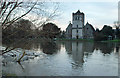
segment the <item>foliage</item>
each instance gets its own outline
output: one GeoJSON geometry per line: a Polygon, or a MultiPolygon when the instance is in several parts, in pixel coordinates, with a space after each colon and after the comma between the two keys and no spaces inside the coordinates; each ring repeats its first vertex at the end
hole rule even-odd
{"type": "Polygon", "coordinates": [[[15,22],[25,16],[31,11],[32,11],[32,10],[35,6],[37,2],[31,3],[26,3],[26,5],[24,5],[24,2],[17,0],[18,1],[14,0],[8,1],[4,0],[0,2],[1,5],[0,6],[1,6],[0,11],[0,20],[2,28],[3,29],[5,29],[10,26],[15,22]],[[24,10],[26,6],[27,7],[29,8],[26,8],[26,10],[22,11],[23,8],[24,10]]]}
{"type": "MultiPolygon", "coordinates": [[[[52,19],[56,16],[57,16],[57,13],[58,9],[57,5],[53,7],[53,4],[50,8],[49,6],[50,9],[46,9],[49,7],[44,3],[46,2],[39,2],[35,1],[31,2],[32,1],[26,1],[24,2],[20,0],[4,0],[0,1],[0,25],[2,29],[2,40],[3,44],[6,43],[11,43],[18,44],[26,40],[37,38],[42,36],[39,36],[41,32],[40,29],[44,24],[52,19]],[[22,18],[30,19],[28,20],[26,20],[22,18]],[[34,26],[37,25],[38,27],[34,26]],[[47,6],[47,8],[44,7],[47,6]]],[[[10,48],[10,46],[7,46],[5,50],[2,50],[2,54],[4,54],[11,51],[15,49],[17,47],[10,48]]],[[[48,37],[57,37],[55,36],[59,34],[60,33],[56,32],[60,30],[56,30],[54,34],[52,33],[50,33],[51,35],[48,37]]],[[[21,55],[21,58],[17,61],[20,62],[21,60],[21,59],[24,55],[24,53],[22,57],[21,55]]],[[[48,34],[50,34],[48,33],[50,32],[45,33],[48,34]]]]}
{"type": "Polygon", "coordinates": [[[110,35],[111,37],[113,35],[113,31],[112,27],[105,25],[104,26],[101,31],[103,34],[103,35],[108,36],[110,35]]]}
{"type": "Polygon", "coordinates": [[[19,39],[25,38],[25,39],[30,37],[32,34],[33,30],[31,29],[32,25],[32,23],[28,20],[20,19],[22,20],[20,20],[16,22],[8,28],[7,28],[3,30],[2,29],[2,33],[3,43],[12,42],[14,42],[18,40],[19,39]]]}
{"type": "Polygon", "coordinates": [[[113,37],[114,32],[113,31],[112,27],[106,25],[105,24],[101,30],[97,29],[96,30],[94,34],[94,40],[97,41],[101,41],[108,40],[109,36],[113,37]]]}
{"type": "Polygon", "coordinates": [[[52,23],[48,23],[44,25],[43,26],[42,34],[43,32],[42,36],[43,35],[47,38],[52,38],[50,39],[57,38],[60,34],[60,28],[57,28],[59,27],[52,23]]]}
{"type": "Polygon", "coordinates": [[[99,32],[95,32],[94,37],[95,42],[96,41],[100,41],[107,40],[107,38],[103,33],[99,32]]]}

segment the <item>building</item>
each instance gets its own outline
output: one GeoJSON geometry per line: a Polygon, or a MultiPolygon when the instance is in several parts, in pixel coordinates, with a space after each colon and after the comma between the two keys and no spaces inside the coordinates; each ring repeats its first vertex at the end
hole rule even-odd
{"type": "Polygon", "coordinates": [[[84,38],[87,39],[93,39],[94,38],[94,34],[95,30],[92,25],[87,22],[83,29],[84,29],[84,38]]]}
{"type": "Polygon", "coordinates": [[[66,29],[66,38],[71,39],[78,39],[89,38],[93,38],[93,35],[94,29],[92,25],[88,23],[84,26],[84,22],[85,18],[84,17],[84,13],[79,11],[79,9],[77,12],[72,14],[72,23],[70,23],[66,29]],[[90,34],[87,36],[86,36],[88,33],[90,34]],[[90,33],[88,32],[92,32],[90,33]]]}
{"type": "Polygon", "coordinates": [[[83,13],[78,10],[77,12],[72,14],[72,24],[73,22],[72,27],[72,38],[75,39],[83,38],[83,34],[84,20],[84,13],[83,13]]]}
{"type": "Polygon", "coordinates": [[[66,29],[66,38],[71,39],[72,37],[72,24],[70,22],[68,26],[66,29]]]}

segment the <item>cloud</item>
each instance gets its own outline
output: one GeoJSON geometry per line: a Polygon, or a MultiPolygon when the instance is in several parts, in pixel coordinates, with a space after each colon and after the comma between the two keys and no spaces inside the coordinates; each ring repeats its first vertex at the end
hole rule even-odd
{"type": "Polygon", "coordinates": [[[117,8],[118,3],[116,2],[63,2],[59,3],[61,4],[61,9],[62,7],[61,11],[63,12],[63,20],[59,20],[63,23],[65,24],[62,24],[66,26],[64,26],[65,28],[68,24],[69,23],[67,22],[72,20],[72,13],[77,11],[79,9],[81,11],[85,13],[85,23],[88,21],[89,22],[95,27],[102,29],[100,28],[102,28],[104,24],[111,25],[113,25],[113,22],[117,20],[118,16],[118,6],[117,8]]]}
{"type": "MultiPolygon", "coordinates": [[[[76,1],[70,0],[69,1],[67,0],[62,2],[58,1],[60,2],[59,8],[59,12],[60,11],[62,15],[58,16],[58,18],[56,18],[50,22],[56,23],[55,24],[63,30],[65,30],[69,23],[69,21],[72,21],[72,13],[77,11],[78,9],[83,12],[85,13],[85,24],[88,21],[90,23],[94,26],[95,29],[96,27],[101,29],[102,28],[104,24],[111,25],[113,25],[113,22],[116,21],[117,21],[118,17],[118,5],[117,1],[119,0],[115,0],[113,1],[115,2],[111,2],[114,0],[110,0],[109,1],[107,0],[103,2],[102,1],[104,0],[99,1],[95,0],[97,1],[92,0],[88,1],[88,0],[83,1],[83,0],[77,2],[77,0],[76,1]]],[[[54,0],[50,0],[48,1],[52,1],[54,0]]]]}
{"type": "MultiPolygon", "coordinates": [[[[46,0],[44,1],[51,2],[49,1],[56,2],[118,2],[120,0],[46,0]]],[[[42,0],[38,0],[40,1],[42,0]]]]}

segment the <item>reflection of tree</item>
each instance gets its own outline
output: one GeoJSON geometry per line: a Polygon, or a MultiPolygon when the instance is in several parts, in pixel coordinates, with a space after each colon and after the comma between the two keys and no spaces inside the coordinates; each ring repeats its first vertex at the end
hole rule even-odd
{"type": "Polygon", "coordinates": [[[60,44],[48,39],[41,39],[37,40],[38,39],[34,40],[30,40],[22,41],[18,43],[16,42],[12,44],[4,44],[11,47],[19,48],[27,50],[40,50],[41,49],[44,53],[48,54],[52,54],[58,52],[56,51],[60,50],[61,47],[60,44]]]}
{"type": "Polygon", "coordinates": [[[60,49],[57,44],[53,41],[49,40],[45,39],[47,40],[42,41],[40,44],[40,46],[43,52],[47,54],[52,54],[57,52],[58,50],[59,49],[60,49]]]}
{"type": "Polygon", "coordinates": [[[83,51],[85,52],[84,55],[87,59],[92,52],[93,54],[94,48],[95,50],[94,46],[94,42],[84,42],[83,45],[83,51]]]}
{"type": "Polygon", "coordinates": [[[96,42],[94,46],[96,50],[97,49],[100,49],[102,53],[106,54],[110,54],[112,51],[115,45],[114,43],[106,43],[96,42]]]}
{"type": "Polygon", "coordinates": [[[83,46],[84,52],[93,52],[94,50],[94,42],[84,42],[83,46]]]}
{"type": "Polygon", "coordinates": [[[9,47],[20,48],[24,49],[29,50],[32,48],[34,43],[33,42],[33,41],[26,40],[26,42],[24,39],[23,41],[11,43],[9,44],[3,44],[9,46],[9,47]]]}

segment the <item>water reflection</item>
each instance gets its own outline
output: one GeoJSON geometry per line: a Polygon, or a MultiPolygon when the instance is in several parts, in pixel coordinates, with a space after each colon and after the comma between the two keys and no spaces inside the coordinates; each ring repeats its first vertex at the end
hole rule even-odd
{"type": "Polygon", "coordinates": [[[37,42],[37,41],[30,40],[29,42],[29,40],[27,41],[28,40],[20,42],[19,43],[15,42],[17,43],[13,43],[2,45],[5,46],[7,45],[9,47],[19,48],[27,50],[32,50],[37,51],[41,50],[43,53],[48,54],[53,54],[58,52],[59,49],[60,51],[61,46],[54,41],[52,41],[47,39],[43,40],[43,39],[37,42]]]}
{"type": "Polygon", "coordinates": [[[29,50],[38,49],[39,47],[39,42],[32,41],[28,40],[24,41],[21,41],[13,43],[5,44],[2,45],[4,46],[7,47],[5,46],[10,47],[19,48],[29,50]]]}
{"type": "Polygon", "coordinates": [[[3,73],[10,73],[18,75],[35,76],[61,76],[95,76],[93,75],[100,76],[117,76],[118,74],[118,60],[117,56],[119,51],[120,51],[120,44],[118,43],[109,43],[93,42],[89,42],[71,41],[62,41],[54,42],[47,41],[43,42],[38,42],[40,43],[32,42],[24,45],[30,45],[25,48],[25,46],[21,44],[24,49],[35,50],[37,53],[37,51],[41,51],[47,54],[41,54],[40,57],[38,57],[28,62],[23,62],[21,63],[24,68],[24,72],[19,65],[15,63],[11,63],[9,64],[5,67],[3,67],[3,73]],[[93,72],[95,70],[98,72],[93,72]]]}
{"type": "Polygon", "coordinates": [[[59,49],[60,51],[60,46],[57,46],[59,45],[55,43],[57,42],[49,41],[44,41],[46,42],[41,42],[40,45],[41,50],[42,48],[43,53],[49,54],[53,54],[58,52],[59,49]]]}
{"type": "Polygon", "coordinates": [[[92,55],[93,52],[99,50],[103,55],[112,53],[114,50],[115,48],[115,52],[119,52],[120,46],[120,44],[116,43],[106,43],[102,42],[104,43],[98,42],[86,42],[72,41],[66,41],[65,43],[65,47],[66,51],[69,55],[73,59],[74,63],[72,63],[73,67],[76,68],[81,67],[83,64],[85,60],[85,58],[87,58],[91,55],[92,55]]]}
{"type": "Polygon", "coordinates": [[[97,42],[96,44],[95,42],[95,49],[100,50],[101,50],[102,53],[106,54],[110,54],[113,50],[115,46],[115,44],[113,43],[101,43],[97,42]]]}
{"type": "Polygon", "coordinates": [[[88,42],[81,42],[77,41],[76,43],[76,41],[70,42],[72,41],[67,41],[65,45],[66,51],[71,57],[72,55],[72,60],[73,58],[74,63],[72,63],[73,68],[77,68],[82,66],[84,62],[84,53],[87,57],[89,55],[88,53],[90,53],[92,53],[94,50],[94,43],[88,42]],[[87,53],[86,52],[87,52],[89,52],[87,53]]]}

